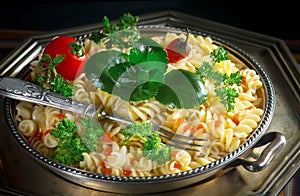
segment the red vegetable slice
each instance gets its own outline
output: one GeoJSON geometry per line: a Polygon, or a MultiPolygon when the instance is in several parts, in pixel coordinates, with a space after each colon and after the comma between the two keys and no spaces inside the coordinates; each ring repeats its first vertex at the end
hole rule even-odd
{"type": "Polygon", "coordinates": [[[78,41],[74,38],[70,36],[59,36],[50,41],[46,47],[45,46],[44,54],[48,54],[53,58],[59,55],[64,55],[64,58],[62,62],[55,66],[57,73],[64,77],[64,79],[70,80],[71,81],[73,80],[79,75],[83,72],[84,64],[88,58],[88,54],[85,52],[84,47],[82,41],[78,41]]]}
{"type": "Polygon", "coordinates": [[[166,49],[168,58],[168,62],[171,63],[175,63],[188,56],[190,52],[191,48],[188,42],[189,31],[187,29],[187,35],[185,40],[181,38],[177,38],[170,42],[167,47],[166,49]]]}

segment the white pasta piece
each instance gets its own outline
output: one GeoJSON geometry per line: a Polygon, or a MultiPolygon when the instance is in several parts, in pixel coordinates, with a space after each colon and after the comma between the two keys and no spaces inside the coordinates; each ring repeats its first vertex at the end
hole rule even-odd
{"type": "Polygon", "coordinates": [[[241,100],[243,100],[252,101],[252,102],[256,100],[257,98],[252,95],[253,94],[243,93],[239,93],[238,99],[239,98],[241,100]]]}
{"type": "Polygon", "coordinates": [[[180,172],[180,169],[179,169],[175,167],[174,167],[176,163],[176,161],[167,161],[166,163],[161,166],[162,167],[156,168],[158,169],[160,174],[164,175],[177,173],[180,172]]]}
{"type": "Polygon", "coordinates": [[[203,166],[202,165],[195,161],[192,161],[189,166],[192,170],[193,169],[203,166]]]}
{"type": "Polygon", "coordinates": [[[43,142],[45,145],[46,146],[49,148],[54,148],[58,146],[59,140],[50,134],[46,134],[43,138],[43,142]]]}
{"type": "Polygon", "coordinates": [[[240,139],[236,137],[233,137],[229,147],[228,151],[231,152],[238,148],[241,144],[242,143],[240,139]]]}
{"type": "Polygon", "coordinates": [[[100,167],[100,162],[99,157],[97,157],[95,153],[84,153],[86,152],[82,153],[83,157],[83,160],[79,162],[79,168],[89,171],[93,172],[102,173],[100,172],[102,171],[97,168],[100,167]]]}
{"type": "Polygon", "coordinates": [[[46,127],[45,125],[45,130],[42,130],[44,134],[44,131],[55,128],[57,124],[60,119],[59,115],[57,114],[60,114],[60,109],[48,106],[46,106],[44,111],[45,119],[46,123],[45,121],[46,127]]]}
{"type": "Polygon", "coordinates": [[[235,110],[244,110],[250,108],[254,107],[253,106],[253,103],[248,100],[242,100],[238,98],[236,98],[235,101],[235,110]]]}
{"type": "Polygon", "coordinates": [[[209,55],[213,50],[217,48],[218,47],[214,44],[213,43],[212,39],[209,37],[205,37],[198,35],[200,36],[196,36],[198,37],[196,38],[201,47],[201,48],[203,51],[203,53],[201,54],[205,55],[209,55]]]}
{"type": "Polygon", "coordinates": [[[19,122],[21,123],[18,124],[18,128],[21,133],[26,136],[33,136],[36,131],[37,131],[37,127],[35,123],[31,120],[26,119],[19,122]]]}
{"type": "Polygon", "coordinates": [[[86,104],[90,104],[91,102],[89,96],[89,94],[82,88],[79,87],[75,88],[75,91],[73,96],[74,100],[76,100],[86,104]]]}
{"type": "Polygon", "coordinates": [[[45,155],[48,155],[49,151],[49,150],[45,144],[44,144],[40,138],[36,137],[31,137],[29,141],[30,145],[35,149],[41,153],[45,155]]]}
{"type": "Polygon", "coordinates": [[[206,165],[211,163],[211,161],[204,157],[200,157],[198,158],[199,157],[195,158],[196,159],[194,160],[202,166],[206,165]]]}
{"type": "Polygon", "coordinates": [[[182,167],[187,167],[191,162],[191,158],[190,154],[186,151],[184,150],[180,150],[176,153],[175,160],[179,162],[182,167]]]}
{"type": "Polygon", "coordinates": [[[144,157],[141,157],[139,160],[134,162],[133,166],[136,171],[140,171],[144,172],[146,171],[150,172],[152,168],[152,161],[144,157]]]}
{"type": "Polygon", "coordinates": [[[260,122],[261,117],[259,117],[263,114],[263,110],[261,109],[256,108],[251,110],[249,110],[246,114],[245,113],[243,118],[239,123],[239,125],[233,128],[234,131],[238,133],[246,133],[245,136],[252,132],[253,129],[257,127],[259,120],[260,122]]]}
{"type": "Polygon", "coordinates": [[[33,106],[32,104],[28,102],[22,101],[23,102],[19,102],[16,106],[17,113],[16,117],[17,121],[26,120],[24,119],[28,120],[31,119],[32,109],[33,111],[33,106]]]}
{"type": "Polygon", "coordinates": [[[109,167],[116,168],[122,168],[125,163],[126,159],[126,155],[127,151],[126,146],[122,146],[120,149],[117,143],[116,145],[115,141],[113,144],[113,149],[111,155],[108,156],[107,159],[106,165],[109,167]]]}
{"type": "Polygon", "coordinates": [[[122,168],[117,168],[113,167],[112,170],[111,175],[116,176],[120,176],[124,173],[123,172],[122,168]]]}
{"type": "Polygon", "coordinates": [[[36,123],[38,126],[42,131],[46,131],[46,121],[45,110],[45,106],[43,106],[35,105],[32,114],[32,118],[36,123]]]}

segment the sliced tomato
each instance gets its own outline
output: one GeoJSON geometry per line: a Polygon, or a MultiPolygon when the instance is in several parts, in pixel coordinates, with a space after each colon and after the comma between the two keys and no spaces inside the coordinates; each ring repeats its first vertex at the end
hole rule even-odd
{"type": "Polygon", "coordinates": [[[185,40],[182,38],[177,38],[171,41],[166,48],[168,60],[169,63],[175,63],[185,58],[189,55],[191,49],[191,45],[188,43],[189,31],[187,28],[187,35],[185,40]]]}
{"type": "Polygon", "coordinates": [[[82,41],[78,41],[74,38],[70,36],[59,36],[50,41],[45,48],[43,54],[48,54],[53,58],[59,55],[64,55],[64,58],[62,62],[55,66],[57,73],[64,77],[64,79],[70,80],[71,81],[73,80],[79,75],[83,72],[84,64],[88,58],[88,54],[85,52],[84,47],[82,41]]]}
{"type": "Polygon", "coordinates": [[[168,61],[170,63],[175,63],[185,58],[189,54],[189,50],[186,45],[186,42],[180,38],[176,38],[178,39],[175,39],[171,42],[169,44],[166,49],[167,53],[168,61]]]}

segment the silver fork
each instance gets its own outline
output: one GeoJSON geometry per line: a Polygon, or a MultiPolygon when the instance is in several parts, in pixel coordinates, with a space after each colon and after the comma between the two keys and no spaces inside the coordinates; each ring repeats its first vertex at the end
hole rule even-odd
{"type": "MultiPolygon", "coordinates": [[[[21,101],[25,101],[43,105],[45,105],[73,112],[81,115],[95,117],[99,120],[107,119],[121,123],[129,124],[134,122],[130,120],[122,117],[115,114],[108,114],[103,105],[97,107],[92,104],[85,104],[67,97],[65,97],[51,91],[42,89],[42,88],[28,81],[23,80],[18,78],[8,77],[2,77],[0,80],[0,95],[21,101]]],[[[198,143],[207,139],[197,138],[176,134],[163,128],[152,122],[154,129],[158,131],[162,140],[164,144],[178,148],[184,149],[192,151],[198,151],[202,145],[198,143]]]]}

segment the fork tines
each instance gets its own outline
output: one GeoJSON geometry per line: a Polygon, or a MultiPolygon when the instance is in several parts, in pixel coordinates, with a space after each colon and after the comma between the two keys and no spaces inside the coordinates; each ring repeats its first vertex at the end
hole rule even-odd
{"type": "Polygon", "coordinates": [[[154,125],[154,129],[160,132],[160,136],[162,140],[163,143],[169,146],[173,146],[173,147],[187,150],[194,151],[199,151],[199,148],[204,146],[201,144],[197,144],[202,141],[207,141],[206,139],[200,138],[196,138],[194,137],[177,134],[173,132],[163,128],[155,124],[154,125]]]}

